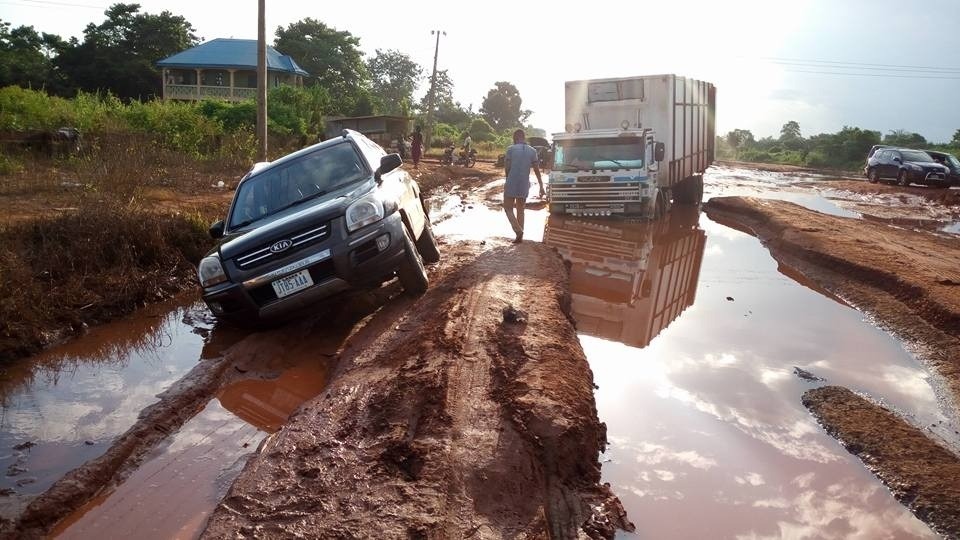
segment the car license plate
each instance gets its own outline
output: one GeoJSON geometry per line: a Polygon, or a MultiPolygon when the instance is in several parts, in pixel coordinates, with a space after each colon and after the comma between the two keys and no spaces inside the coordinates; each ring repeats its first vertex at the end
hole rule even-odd
{"type": "Polygon", "coordinates": [[[295,274],[273,281],[272,286],[278,298],[282,298],[314,285],[308,270],[301,270],[295,274]]]}

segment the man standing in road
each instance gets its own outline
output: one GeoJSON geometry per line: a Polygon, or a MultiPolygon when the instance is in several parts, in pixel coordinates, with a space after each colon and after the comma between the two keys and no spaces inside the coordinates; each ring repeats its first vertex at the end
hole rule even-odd
{"type": "Polygon", "coordinates": [[[506,180],[504,192],[504,209],[510,223],[516,235],[514,243],[519,243],[523,240],[524,217],[525,202],[529,194],[530,184],[530,170],[533,169],[540,187],[539,195],[541,199],[545,196],[544,187],[538,164],[539,163],[537,151],[525,143],[525,132],[521,129],[517,129],[513,135],[514,144],[506,150],[504,161],[506,180]]]}

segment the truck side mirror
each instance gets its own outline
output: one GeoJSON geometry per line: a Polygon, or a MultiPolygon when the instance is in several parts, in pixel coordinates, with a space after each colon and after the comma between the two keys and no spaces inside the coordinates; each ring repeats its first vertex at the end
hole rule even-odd
{"type": "Polygon", "coordinates": [[[214,239],[218,239],[223,237],[225,224],[223,220],[219,220],[211,225],[208,231],[210,236],[214,239]]]}
{"type": "Polygon", "coordinates": [[[654,157],[655,161],[659,163],[664,160],[665,154],[665,144],[662,142],[656,142],[654,149],[654,157]]]}

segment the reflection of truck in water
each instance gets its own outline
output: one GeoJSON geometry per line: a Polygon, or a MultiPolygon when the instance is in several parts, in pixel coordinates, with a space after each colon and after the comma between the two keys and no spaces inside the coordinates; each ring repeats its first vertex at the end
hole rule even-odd
{"type": "Polygon", "coordinates": [[[694,302],[706,238],[705,234],[697,225],[699,208],[692,206],[676,207],[665,221],[636,223],[605,220],[601,221],[551,214],[544,235],[544,242],[556,248],[570,264],[570,285],[573,312],[578,332],[597,337],[622,342],[633,347],[644,347],[694,302]]]}
{"type": "Polygon", "coordinates": [[[550,213],[584,216],[606,216],[625,215],[659,217],[668,211],[671,203],[698,203],[703,195],[702,172],[714,161],[715,89],[712,84],[673,75],[656,75],[625,78],[572,81],[566,83],[565,96],[566,133],[554,134],[554,165],[549,177],[550,213]]]}

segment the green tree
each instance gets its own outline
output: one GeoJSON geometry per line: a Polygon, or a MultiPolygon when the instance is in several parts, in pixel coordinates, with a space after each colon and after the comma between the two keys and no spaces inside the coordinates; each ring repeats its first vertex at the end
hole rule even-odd
{"type": "Polygon", "coordinates": [[[956,147],[960,147],[960,129],[957,129],[954,134],[950,143],[951,145],[956,147]]]}
{"type": "Polygon", "coordinates": [[[800,150],[804,148],[804,143],[799,124],[795,121],[792,120],[783,125],[779,140],[783,147],[790,150],[800,150]]]}
{"type": "MultiPolygon", "coordinates": [[[[436,98],[434,102],[435,117],[438,123],[443,123],[467,129],[475,115],[470,111],[463,108],[461,104],[453,99],[454,84],[449,75],[447,70],[438,70],[436,75],[435,84],[436,98]]],[[[429,105],[430,95],[430,89],[420,101],[418,108],[421,113],[425,114],[429,105]]]]}
{"type": "Polygon", "coordinates": [[[472,139],[477,142],[493,141],[496,137],[496,132],[484,118],[475,118],[472,122],[469,128],[469,133],[472,139]]]}
{"type": "Polygon", "coordinates": [[[509,82],[501,81],[495,83],[495,87],[488,91],[487,95],[483,100],[480,112],[484,119],[498,131],[522,126],[526,119],[531,115],[532,111],[522,109],[522,99],[517,88],[509,82]]]}
{"type": "Polygon", "coordinates": [[[369,91],[370,85],[368,69],[359,46],[360,40],[347,31],[339,31],[313,18],[306,18],[286,26],[277,28],[274,46],[280,51],[290,56],[313,77],[314,82],[327,90],[331,101],[332,112],[343,114],[354,114],[354,110],[370,110],[374,109],[369,91]]]}
{"type": "Polygon", "coordinates": [[[927,146],[929,143],[922,135],[899,129],[890,131],[883,139],[883,143],[888,145],[912,148],[921,148],[927,146]]]}
{"type": "Polygon", "coordinates": [[[735,151],[742,147],[746,147],[751,145],[756,142],[754,136],[750,130],[738,129],[734,129],[726,134],[725,139],[728,145],[735,151]]]}
{"type": "Polygon", "coordinates": [[[45,87],[55,90],[59,87],[59,80],[51,59],[67,45],[59,36],[45,33],[40,34],[31,26],[22,26],[11,29],[11,23],[0,20],[0,87],[11,85],[40,88],[45,87]]]}
{"type": "Polygon", "coordinates": [[[122,98],[145,98],[158,94],[161,88],[160,74],[155,62],[192,46],[198,42],[191,24],[183,17],[164,11],[157,15],[138,12],[141,5],[116,3],[105,11],[106,20],[99,25],[89,24],[84,31],[83,43],[73,39],[57,57],[54,63],[73,88],[91,91],[108,90],[122,98]]]}
{"type": "Polygon", "coordinates": [[[413,94],[422,78],[422,67],[411,59],[408,55],[396,50],[389,50],[383,51],[377,49],[374,56],[367,61],[367,69],[371,78],[371,94],[380,102],[380,108],[385,114],[404,115],[409,110],[413,94]]]}

